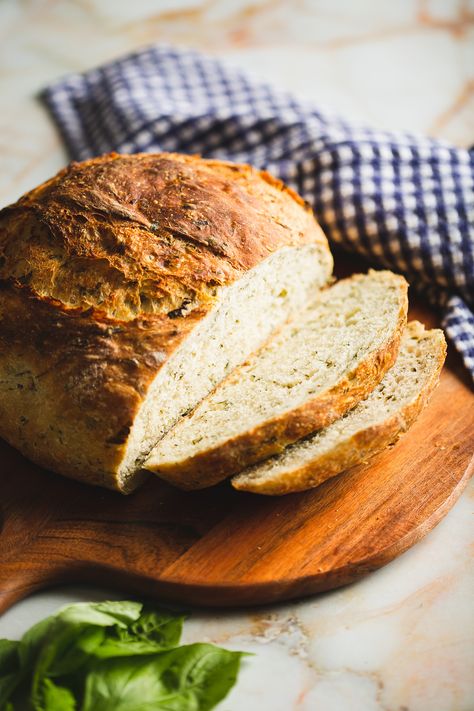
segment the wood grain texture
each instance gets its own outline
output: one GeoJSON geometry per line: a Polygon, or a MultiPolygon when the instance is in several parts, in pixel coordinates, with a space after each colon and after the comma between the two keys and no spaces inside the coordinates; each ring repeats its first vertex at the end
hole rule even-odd
{"type": "MultiPolygon", "coordinates": [[[[70,481],[34,466],[8,445],[0,442],[0,612],[37,589],[61,582],[90,582],[187,603],[220,606],[266,603],[306,595],[342,586],[389,562],[429,532],[449,510],[463,490],[471,473],[474,447],[474,398],[466,375],[451,352],[442,374],[440,384],[429,405],[409,433],[388,451],[311,491],[273,499],[234,491],[227,482],[211,489],[195,492],[181,492],[154,478],[130,497],[70,481]]],[[[432,314],[421,307],[412,309],[410,315],[430,326],[437,325],[432,314]]]]}

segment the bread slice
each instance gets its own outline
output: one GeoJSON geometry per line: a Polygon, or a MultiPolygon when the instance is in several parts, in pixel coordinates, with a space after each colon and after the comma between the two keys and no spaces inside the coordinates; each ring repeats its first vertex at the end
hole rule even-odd
{"type": "Polygon", "coordinates": [[[239,490],[272,495],[279,495],[311,488],[353,466],[363,462],[397,440],[409,428],[425,405],[438,380],[445,357],[446,345],[442,330],[425,331],[424,326],[415,320],[409,324],[403,337],[399,354],[396,362],[372,393],[352,410],[328,427],[289,447],[282,454],[271,458],[243,472],[232,479],[232,485],[239,490]]]}
{"type": "Polygon", "coordinates": [[[71,165],[0,213],[0,436],[37,464],[79,480],[128,492],[144,478],[141,466],[157,441],[236,367],[258,349],[294,313],[302,309],[315,289],[325,285],[331,277],[332,259],[326,239],[309,207],[291,190],[266,173],[247,166],[176,154],[107,155],[71,165]]]}
{"type": "Polygon", "coordinates": [[[144,465],[170,482],[185,489],[201,488],[212,485],[249,465],[281,451],[287,445],[332,422],[366,396],[378,383],[397,358],[400,338],[406,323],[407,285],[404,279],[387,271],[372,271],[367,275],[356,275],[316,294],[314,300],[295,321],[290,321],[260,352],[232,374],[186,418],[159,442],[144,465]]]}

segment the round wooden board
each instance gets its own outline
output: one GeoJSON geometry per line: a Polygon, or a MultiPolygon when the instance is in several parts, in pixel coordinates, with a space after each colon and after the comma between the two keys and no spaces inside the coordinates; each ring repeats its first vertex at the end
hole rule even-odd
{"type": "MultiPolygon", "coordinates": [[[[227,483],[201,492],[182,493],[153,478],[130,497],[76,483],[35,467],[9,446],[0,442],[1,495],[0,572],[0,612],[38,588],[65,582],[91,582],[190,604],[229,606],[267,603],[315,593],[344,585],[389,562],[431,530],[448,511],[464,489],[472,469],[474,442],[474,400],[467,377],[455,357],[451,357],[431,402],[409,433],[385,453],[309,492],[277,498],[268,498],[236,492],[227,483]]],[[[418,307],[410,314],[433,326],[433,314],[418,307]]]]}

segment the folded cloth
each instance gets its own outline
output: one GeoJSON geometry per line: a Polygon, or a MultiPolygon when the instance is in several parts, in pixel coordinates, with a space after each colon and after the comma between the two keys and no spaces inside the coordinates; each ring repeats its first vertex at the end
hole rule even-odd
{"type": "Polygon", "coordinates": [[[70,75],[47,88],[41,95],[57,123],[73,159],[80,160],[109,151],[128,152],[177,151],[253,164],[268,170],[296,189],[312,206],[331,243],[368,257],[371,261],[403,273],[415,288],[423,290],[442,311],[442,325],[474,377],[474,153],[447,143],[404,132],[381,131],[351,122],[280,90],[249,78],[245,73],[195,51],[159,45],[152,46],[83,74],[70,75]]]}

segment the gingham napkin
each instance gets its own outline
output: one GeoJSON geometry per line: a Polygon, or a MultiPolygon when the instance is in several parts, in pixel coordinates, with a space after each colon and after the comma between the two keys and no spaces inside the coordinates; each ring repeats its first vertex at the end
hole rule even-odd
{"type": "Polygon", "coordinates": [[[112,150],[123,152],[181,151],[243,162],[266,168],[297,190],[312,205],[320,223],[332,243],[364,255],[374,262],[405,274],[411,285],[424,291],[443,313],[443,326],[474,378],[474,153],[443,142],[403,132],[381,131],[345,120],[288,93],[250,79],[243,72],[194,51],[156,45],[86,73],[70,75],[44,90],[42,96],[60,129],[73,159],[80,160],[112,150]]]}

